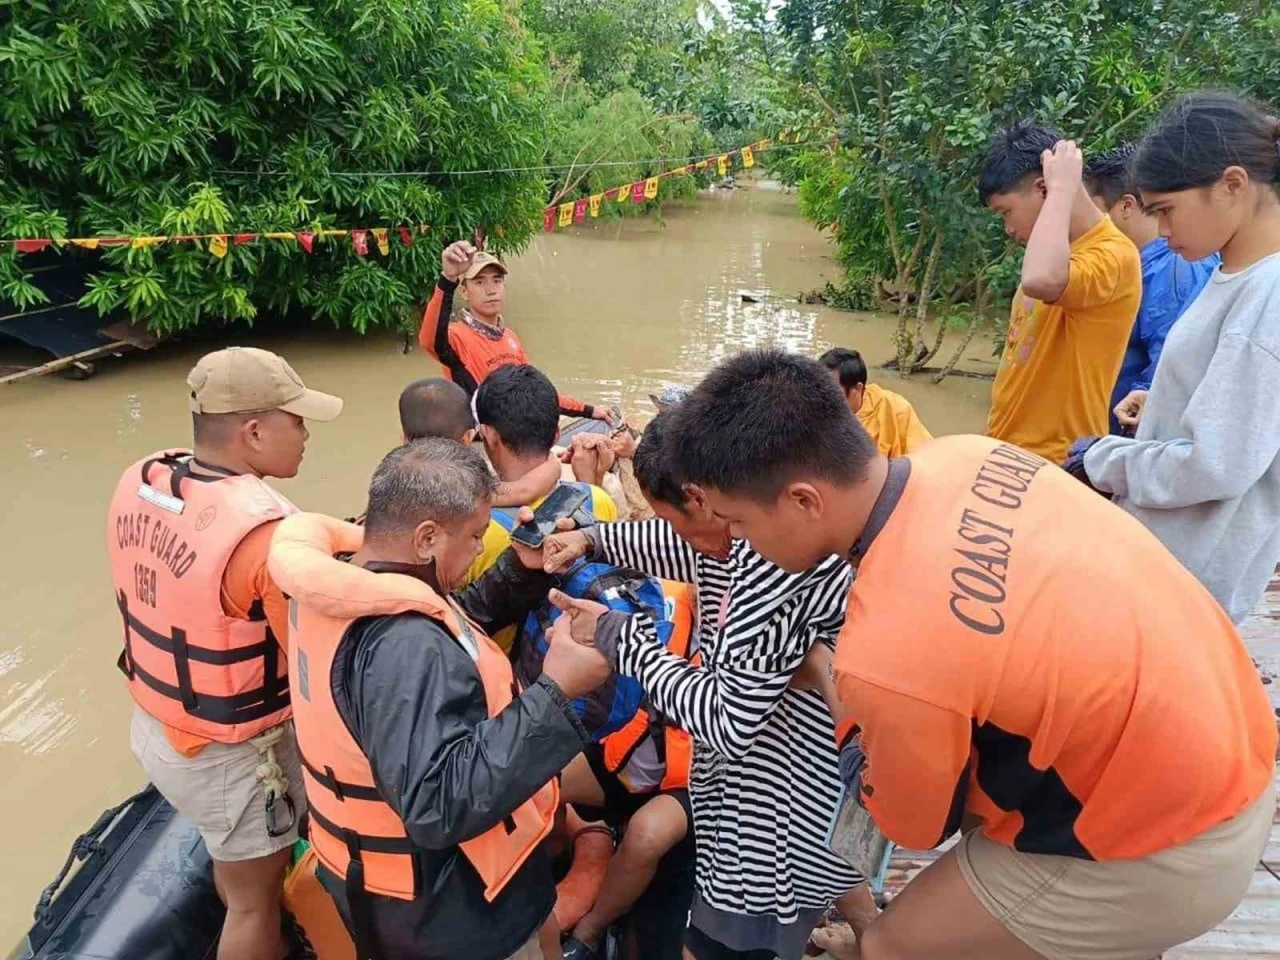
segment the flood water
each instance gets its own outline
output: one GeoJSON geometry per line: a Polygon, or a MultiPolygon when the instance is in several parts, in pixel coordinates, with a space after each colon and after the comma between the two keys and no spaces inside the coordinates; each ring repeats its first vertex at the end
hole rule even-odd
{"type": "MultiPolygon", "coordinates": [[[[184,375],[201,352],[237,342],[264,346],[286,355],[310,386],[344,396],[346,411],[335,423],[314,425],[301,475],[279,488],[302,507],[347,516],[359,511],[371,468],[397,440],[396,399],[403,384],[439,370],[420,350],[404,355],[399,338],[389,333],[366,338],[328,333],[262,336],[237,332],[212,343],[170,345],[101,364],[99,373],[83,383],[48,377],[0,388],[0,463],[4,478],[1,514],[8,547],[0,605],[0,823],[7,824],[0,878],[0,956],[28,928],[37,893],[59,867],[73,839],[104,809],[140,787],[142,778],[128,747],[129,698],[115,666],[121,632],[107,576],[104,511],[122,469],[148,452],[190,442],[184,375]]],[[[745,347],[774,344],[814,354],[834,345],[856,347],[873,363],[892,356],[892,320],[796,303],[796,294],[839,279],[828,241],[799,217],[794,197],[762,183],[749,189],[709,194],[686,206],[666,209],[663,221],[624,221],[541,236],[511,264],[507,318],[519,332],[531,357],[565,391],[586,400],[620,404],[640,422],[653,412],[647,396],[666,383],[693,383],[715,362],[745,347]]],[[[938,386],[884,375],[881,380],[910,398],[933,433],[981,432],[991,384],[953,377],[938,386]]],[[[974,343],[972,369],[989,369],[990,343],[974,343]]]]}

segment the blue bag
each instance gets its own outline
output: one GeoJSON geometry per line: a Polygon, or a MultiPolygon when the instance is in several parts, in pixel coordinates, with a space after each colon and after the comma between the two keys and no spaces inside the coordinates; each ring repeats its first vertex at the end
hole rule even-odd
{"type": "MultiPolygon", "coordinates": [[[[675,627],[670,618],[667,599],[658,580],[635,571],[596,562],[581,561],[561,577],[560,590],[574,598],[592,600],[627,614],[646,612],[653,620],[662,643],[669,643],[675,627]]],[[[572,707],[597,743],[626,725],[641,706],[646,694],[638,682],[615,672],[602,686],[572,702],[572,707]]],[[[550,627],[562,613],[547,602],[528,615],[519,640],[515,674],[526,688],[540,676],[548,647],[550,627]]]]}

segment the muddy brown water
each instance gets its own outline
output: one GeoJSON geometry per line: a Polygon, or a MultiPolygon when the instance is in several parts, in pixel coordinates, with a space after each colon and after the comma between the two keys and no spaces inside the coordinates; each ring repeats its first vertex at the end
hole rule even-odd
{"type": "MultiPolygon", "coordinates": [[[[279,486],[303,507],[347,516],[358,511],[372,466],[397,441],[396,399],[403,384],[439,369],[421,351],[404,354],[398,337],[314,333],[266,336],[234,333],[215,343],[172,345],[101,364],[99,374],[81,383],[50,377],[0,388],[0,459],[5,491],[0,507],[7,546],[0,611],[0,822],[6,825],[0,885],[0,956],[28,927],[37,893],[58,868],[72,840],[104,809],[140,786],[142,778],[128,747],[130,701],[115,665],[121,634],[107,575],[104,526],[106,505],[122,468],[148,451],[188,443],[190,425],[182,388],[186,372],[200,354],[219,345],[248,342],[284,353],[311,386],[343,395],[347,407],[338,422],[315,425],[300,476],[279,486]]],[[[715,362],[745,347],[774,344],[815,354],[833,345],[854,346],[875,362],[893,355],[891,318],[799,304],[795,295],[840,277],[827,239],[798,216],[794,197],[763,183],[746,189],[708,194],[686,206],[666,209],[663,221],[625,221],[541,236],[512,265],[507,316],[520,333],[531,356],[564,390],[586,400],[619,404],[641,421],[653,412],[647,395],[667,383],[692,383],[715,362]]],[[[940,385],[883,374],[877,378],[908,396],[934,433],[981,432],[991,385],[983,380],[951,378],[940,385]]],[[[977,341],[970,367],[989,370],[990,343],[977,341]]]]}

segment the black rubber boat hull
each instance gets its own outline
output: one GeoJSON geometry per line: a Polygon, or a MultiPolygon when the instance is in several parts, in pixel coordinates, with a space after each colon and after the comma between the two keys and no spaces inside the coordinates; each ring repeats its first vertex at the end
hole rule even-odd
{"type": "Polygon", "coordinates": [[[225,912],[213,885],[211,860],[195,826],[177,813],[151,786],[131,802],[97,844],[95,850],[35,923],[11,960],[196,960],[213,956],[225,912]]]}

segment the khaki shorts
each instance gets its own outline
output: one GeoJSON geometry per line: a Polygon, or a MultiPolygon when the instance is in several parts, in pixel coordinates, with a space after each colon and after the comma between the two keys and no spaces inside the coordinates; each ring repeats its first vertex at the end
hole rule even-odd
{"type": "Polygon", "coordinates": [[[1014,935],[1048,960],[1148,960],[1175,946],[1197,938],[1229,916],[1246,893],[1269,836],[1276,809],[1276,790],[1272,783],[1259,800],[1233,818],[1186,843],[1137,860],[1098,862],[1062,856],[1020,853],[988,839],[976,830],[966,835],[956,847],[959,867],[970,888],[991,914],[1014,935]]]}
{"type": "MultiPolygon", "coordinates": [[[[250,743],[232,744],[211,743],[190,759],[173,748],[161,723],[139,708],[135,708],[131,729],[131,748],[149,779],[176,810],[196,824],[214,861],[235,862],[267,856],[291,846],[298,838],[297,821],[307,809],[298,750],[290,721],[286,735],[275,747],[276,758],[288,781],[288,793],[297,812],[293,827],[276,838],[268,835],[265,799],[255,771],[260,761],[258,750],[250,743]]],[[[278,802],[276,812],[279,827],[288,823],[287,806],[278,802]]]]}

